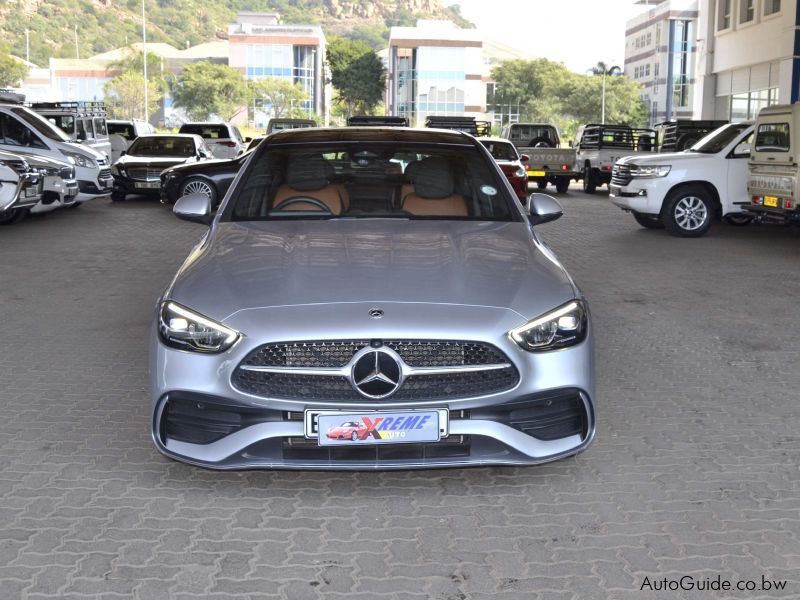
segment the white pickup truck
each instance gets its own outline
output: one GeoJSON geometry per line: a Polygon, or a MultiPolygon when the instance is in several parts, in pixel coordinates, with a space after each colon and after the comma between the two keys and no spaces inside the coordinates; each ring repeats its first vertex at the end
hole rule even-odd
{"type": "Polygon", "coordinates": [[[682,237],[697,237],[707,233],[715,217],[722,217],[732,224],[743,225],[751,221],[752,217],[742,213],[740,204],[747,199],[748,160],[754,128],[751,121],[726,125],[714,131],[684,152],[624,157],[614,165],[609,197],[613,204],[632,214],[640,226],[653,229],[665,227],[670,234],[682,237]]]}
{"type": "Polygon", "coordinates": [[[577,164],[582,173],[583,191],[592,195],[598,186],[610,183],[613,165],[622,157],[634,155],[649,155],[656,151],[656,131],[649,129],[636,129],[626,125],[589,124],[579,127],[576,138],[577,164]]]}

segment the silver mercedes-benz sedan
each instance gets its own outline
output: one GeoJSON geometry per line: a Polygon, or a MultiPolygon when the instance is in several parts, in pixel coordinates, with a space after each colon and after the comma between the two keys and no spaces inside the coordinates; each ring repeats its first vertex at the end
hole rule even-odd
{"type": "Polygon", "coordinates": [[[577,453],[591,444],[595,430],[592,334],[586,300],[552,252],[538,237],[534,226],[560,217],[562,208],[549,196],[532,194],[526,211],[487,150],[470,135],[450,131],[374,128],[292,130],[270,135],[248,159],[215,216],[205,195],[185,195],[173,208],[178,217],[210,226],[158,302],[151,341],[152,437],[161,453],[184,462],[219,469],[264,468],[374,469],[536,464],[577,453]]]}

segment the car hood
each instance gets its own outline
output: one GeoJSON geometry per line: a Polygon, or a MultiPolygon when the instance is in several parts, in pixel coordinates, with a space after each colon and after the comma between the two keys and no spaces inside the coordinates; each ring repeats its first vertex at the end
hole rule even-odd
{"type": "Polygon", "coordinates": [[[534,239],[526,222],[409,221],[404,219],[336,219],[315,221],[220,222],[187,259],[165,296],[215,319],[224,320],[246,309],[346,303],[402,303],[501,308],[525,318],[533,318],[575,297],[577,292],[569,276],[548,248],[534,239]]]}
{"type": "Polygon", "coordinates": [[[649,155],[640,155],[628,156],[621,158],[618,162],[624,164],[633,163],[639,165],[670,165],[687,161],[695,161],[705,158],[715,156],[711,154],[706,154],[695,152],[676,152],[672,153],[660,153],[649,155]]]}
{"type": "Polygon", "coordinates": [[[187,161],[192,160],[192,164],[194,164],[192,157],[156,157],[138,156],[124,155],[115,164],[118,166],[132,167],[130,166],[145,167],[159,167],[163,169],[177,165],[186,163],[187,161]]]}

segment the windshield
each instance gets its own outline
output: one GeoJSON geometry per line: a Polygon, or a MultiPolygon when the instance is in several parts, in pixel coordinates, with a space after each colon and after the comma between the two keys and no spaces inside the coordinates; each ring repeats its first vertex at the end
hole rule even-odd
{"type": "Polygon", "coordinates": [[[500,161],[515,161],[519,159],[516,149],[512,144],[500,142],[481,140],[481,142],[487,149],[494,159],[500,161]]]}
{"type": "Polygon", "coordinates": [[[75,133],[75,118],[71,115],[48,115],[47,120],[57,127],[61,129],[68,134],[75,133]]]}
{"type": "Polygon", "coordinates": [[[367,142],[342,142],[335,145],[272,146],[254,156],[225,215],[231,220],[283,220],[288,219],[357,218],[455,219],[490,221],[514,221],[520,217],[507,193],[505,184],[498,181],[496,173],[476,147],[462,145],[401,144],[371,141],[367,142]]]}
{"type": "Polygon", "coordinates": [[[206,139],[226,139],[231,137],[226,125],[210,124],[205,124],[201,125],[195,124],[185,124],[179,129],[179,133],[190,134],[196,134],[206,139]]]}
{"type": "Polygon", "coordinates": [[[166,136],[152,136],[150,137],[140,137],[133,142],[127,153],[128,155],[137,156],[164,157],[189,157],[194,156],[196,152],[194,141],[189,138],[166,136]]]}
{"type": "Polygon", "coordinates": [[[70,138],[61,130],[56,127],[51,123],[41,116],[23,107],[10,107],[9,110],[36,130],[36,131],[49,139],[62,142],[69,142],[70,138]]]}
{"type": "Polygon", "coordinates": [[[739,134],[751,125],[743,123],[725,125],[704,137],[688,150],[694,152],[710,154],[714,154],[720,152],[732,142],[739,134]]]}
{"type": "Polygon", "coordinates": [[[515,124],[511,126],[509,138],[514,141],[522,141],[527,143],[531,143],[535,141],[539,142],[543,141],[548,142],[554,147],[557,141],[554,129],[550,126],[542,125],[537,125],[515,124]]]}

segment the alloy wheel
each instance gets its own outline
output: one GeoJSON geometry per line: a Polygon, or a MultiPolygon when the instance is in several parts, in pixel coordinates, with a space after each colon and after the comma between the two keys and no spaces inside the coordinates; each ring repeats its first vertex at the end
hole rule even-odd
{"type": "Polygon", "coordinates": [[[210,198],[213,196],[213,191],[210,185],[203,181],[197,180],[193,180],[184,185],[183,195],[187,195],[197,193],[201,193],[205,195],[210,198]]]}
{"type": "Polygon", "coordinates": [[[695,196],[685,196],[679,200],[675,206],[674,213],[676,223],[683,229],[687,231],[694,231],[700,228],[705,224],[709,217],[709,213],[705,203],[699,198],[695,196]]]}

